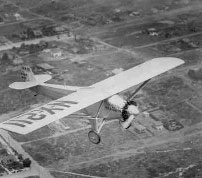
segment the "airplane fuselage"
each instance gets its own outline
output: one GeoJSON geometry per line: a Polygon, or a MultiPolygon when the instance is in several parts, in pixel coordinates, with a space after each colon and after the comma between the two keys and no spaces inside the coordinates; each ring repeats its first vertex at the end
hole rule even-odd
{"type": "MultiPolygon", "coordinates": [[[[47,97],[53,100],[56,100],[60,98],[68,95],[76,91],[70,91],[72,90],[61,89],[65,86],[60,85],[58,85],[59,87],[61,86],[61,88],[47,87],[49,86],[42,86],[38,85],[29,89],[36,95],[42,95],[47,97]]],[[[101,112],[100,110],[99,117],[104,118],[108,117],[113,118],[120,118],[121,114],[121,110],[110,109],[108,103],[104,101],[102,105],[101,112]]],[[[93,117],[96,117],[96,114],[102,101],[100,101],[82,110],[82,112],[93,117]]]]}

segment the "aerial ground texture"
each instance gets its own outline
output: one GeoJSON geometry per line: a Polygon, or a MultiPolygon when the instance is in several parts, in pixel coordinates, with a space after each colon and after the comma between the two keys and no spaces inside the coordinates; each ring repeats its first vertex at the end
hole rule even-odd
{"type": "MultiPolygon", "coordinates": [[[[58,83],[72,85],[86,86],[102,80],[119,72],[130,68],[155,57],[169,56],[181,58],[185,61],[184,65],[153,79],[135,99],[143,110],[151,110],[148,116],[139,116],[136,122],[147,128],[142,132],[137,130],[135,121],[129,130],[123,130],[117,120],[105,125],[101,133],[102,142],[97,146],[88,141],[89,122],[83,119],[84,115],[80,114],[62,119],[61,122],[53,123],[27,135],[9,134],[22,149],[35,161],[35,165],[43,167],[41,169],[54,178],[82,178],[86,177],[135,178],[202,178],[202,77],[200,73],[202,53],[202,4],[200,0],[173,0],[167,1],[155,0],[44,0],[0,0],[0,17],[6,20],[0,24],[1,41],[0,45],[1,55],[6,52],[22,60],[20,64],[9,62],[1,61],[0,94],[0,115],[1,122],[19,113],[51,100],[52,99],[40,96],[35,97],[30,91],[15,91],[8,88],[9,84],[19,79],[18,72],[20,65],[31,65],[37,73],[48,72],[53,75],[52,83],[58,83]],[[16,50],[22,43],[27,44],[38,43],[40,40],[51,43],[50,48],[57,48],[63,51],[63,57],[57,60],[47,57],[39,50],[26,52],[25,47],[23,51],[16,50]],[[68,37],[66,32],[50,36],[39,35],[36,39],[26,39],[24,31],[31,28],[41,30],[43,26],[52,26],[62,26],[69,29],[71,33],[68,37]],[[53,66],[51,70],[38,70],[36,66],[43,63],[53,66]],[[163,128],[159,130],[152,125],[157,122],[163,124],[163,128]]],[[[35,171],[33,177],[46,177],[39,171],[35,171]]]]}

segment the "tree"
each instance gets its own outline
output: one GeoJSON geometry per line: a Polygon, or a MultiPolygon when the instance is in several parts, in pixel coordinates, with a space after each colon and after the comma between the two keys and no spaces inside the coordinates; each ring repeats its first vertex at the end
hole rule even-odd
{"type": "Polygon", "coordinates": [[[23,156],[24,155],[20,154],[19,153],[18,158],[20,161],[23,161],[23,156]]]}
{"type": "Polygon", "coordinates": [[[1,64],[4,65],[9,65],[10,63],[11,62],[7,53],[4,53],[1,59],[1,64]]]}
{"type": "Polygon", "coordinates": [[[35,44],[31,44],[29,47],[29,53],[31,54],[37,52],[36,45],[35,44]]]}
{"type": "Polygon", "coordinates": [[[27,32],[28,39],[31,39],[35,37],[35,35],[32,29],[31,28],[27,28],[26,34],[27,32]]]}
{"type": "Polygon", "coordinates": [[[29,158],[25,158],[27,159],[23,160],[23,166],[26,167],[30,167],[31,163],[31,160],[29,158]]]}
{"type": "Polygon", "coordinates": [[[27,47],[25,43],[22,43],[20,47],[22,49],[26,49],[27,47]]]}

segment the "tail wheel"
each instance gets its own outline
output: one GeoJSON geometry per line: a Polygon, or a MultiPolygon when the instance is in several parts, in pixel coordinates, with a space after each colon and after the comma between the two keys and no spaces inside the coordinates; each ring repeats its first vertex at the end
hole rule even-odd
{"type": "Polygon", "coordinates": [[[89,130],[88,136],[90,141],[94,144],[99,144],[101,140],[100,135],[94,131],[92,129],[90,132],[89,130]]]}

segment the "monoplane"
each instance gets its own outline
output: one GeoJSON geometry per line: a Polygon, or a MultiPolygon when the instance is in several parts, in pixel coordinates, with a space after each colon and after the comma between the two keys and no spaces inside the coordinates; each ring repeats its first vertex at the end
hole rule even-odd
{"type": "Polygon", "coordinates": [[[119,119],[121,126],[125,129],[129,128],[132,122],[140,113],[137,103],[134,100],[135,95],[153,78],[178,66],[183,64],[185,62],[181,59],[170,57],[164,57],[160,58],[155,58],[145,62],[130,69],[113,76],[87,87],[82,87],[62,85],[50,84],[45,82],[51,79],[51,76],[46,74],[34,75],[30,67],[26,66],[22,67],[22,71],[21,75],[24,82],[15,82],[8,86],[11,88],[16,90],[27,89],[34,91],[35,95],[40,94],[51,96],[54,100],[49,103],[29,111],[4,122],[0,123],[0,128],[13,132],[21,134],[27,134],[46,125],[70,115],[78,111],[82,111],[92,117],[86,117],[90,120],[91,126],[91,130],[88,134],[89,139],[92,143],[97,144],[101,141],[100,134],[103,125],[108,121],[114,119],[119,119]],[[127,99],[122,94],[123,92],[135,86],[137,87],[127,99]]]}

